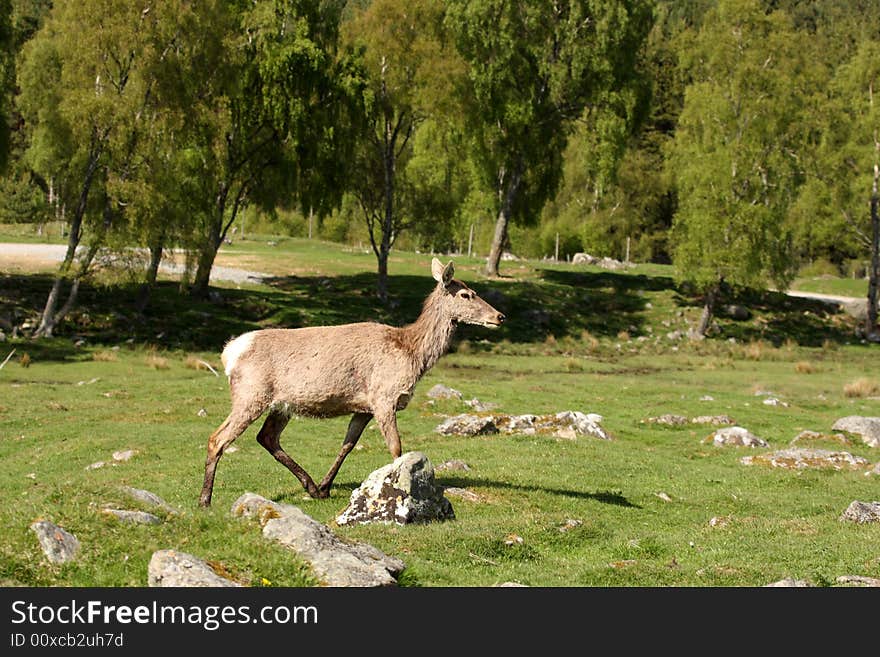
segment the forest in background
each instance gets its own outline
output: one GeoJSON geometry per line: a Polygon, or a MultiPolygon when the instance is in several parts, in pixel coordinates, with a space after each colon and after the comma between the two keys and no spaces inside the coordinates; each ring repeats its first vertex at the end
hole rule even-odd
{"type": "Polygon", "coordinates": [[[388,297],[388,255],[393,248],[485,255],[487,275],[497,275],[504,250],[523,257],[570,257],[578,251],[641,262],[670,263],[704,300],[704,329],[719,299],[732,287],[785,288],[801,268],[869,279],[865,335],[876,338],[880,167],[880,117],[873,96],[880,66],[880,5],[869,0],[568,1],[560,2],[344,0],[142,0],[0,0],[0,129],[0,223],[65,223],[69,254],[61,265],[36,335],[51,335],[102,251],[141,246],[148,255],[131,263],[143,280],[142,306],[146,306],[163,252],[176,247],[188,253],[184,286],[190,294],[205,296],[212,264],[224,241],[244,233],[271,232],[365,245],[377,255],[377,295],[388,297]]]}

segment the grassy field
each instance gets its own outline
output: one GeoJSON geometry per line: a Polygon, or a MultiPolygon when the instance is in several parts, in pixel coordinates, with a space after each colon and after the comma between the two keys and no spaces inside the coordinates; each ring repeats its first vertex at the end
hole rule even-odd
{"type": "MultiPolygon", "coordinates": [[[[533,262],[505,263],[503,280],[483,280],[479,260],[456,259],[457,273],[509,316],[500,332],[462,326],[451,352],[420,383],[410,407],[398,415],[405,450],[423,450],[435,465],[452,457],[468,462],[471,471],[437,473],[440,484],[467,488],[481,497],[478,503],[451,497],[456,520],[419,526],[372,525],[334,528],[341,537],[370,542],[408,564],[400,583],[409,586],[487,586],[511,580],[534,586],[756,586],[789,576],[828,586],[840,575],[880,576],[880,526],[843,523],[837,519],[852,500],[877,501],[878,478],[859,471],[792,471],[742,465],[739,458],[768,450],[703,444],[712,428],[694,425],[674,429],[644,422],[648,417],[671,413],[687,416],[725,414],[780,449],[803,429],[828,432],[835,419],[847,415],[880,415],[880,351],[853,338],[853,320],[819,303],[772,293],[736,298],[753,312],[746,322],[720,316],[711,338],[699,344],[677,339],[701,310],[661,267],[638,267],[623,273],[533,262]],[[568,409],[599,413],[614,441],[526,436],[444,437],[433,432],[444,416],[468,410],[456,402],[430,404],[424,392],[441,382],[510,413],[550,413],[568,409]],[[788,406],[763,405],[767,390],[788,406]]],[[[197,509],[206,440],[228,412],[228,384],[197,363],[201,359],[218,368],[220,348],[228,337],[256,327],[311,325],[373,319],[398,325],[413,320],[431,284],[428,256],[400,252],[392,256],[391,305],[382,307],[374,298],[374,256],[324,243],[290,239],[241,242],[225,249],[219,262],[270,273],[268,285],[219,287],[220,298],[198,304],[179,296],[174,281],[162,281],[145,316],[133,312],[134,288],[109,275],[82,289],[82,304],[54,340],[0,342],[0,362],[14,347],[16,354],[0,372],[0,582],[8,585],[143,586],[152,551],[171,547],[205,558],[236,579],[251,586],[298,586],[316,583],[291,553],[264,541],[256,525],[231,518],[228,508],[246,490],[294,505],[330,525],[357,484],[390,458],[372,423],[342,469],[329,500],[305,498],[300,485],[255,442],[256,426],[247,431],[220,463],[212,510],[197,509]],[[140,508],[120,491],[123,485],[149,489],[180,510],[156,526],[125,526],[101,513],[102,507],[140,508]],[[79,560],[63,566],[48,565],[29,526],[37,518],[50,519],[76,534],[83,545],[79,560]],[[112,464],[114,450],[137,450],[131,460],[112,464]]],[[[293,420],[282,437],[286,450],[313,475],[322,476],[338,449],[348,420],[293,420]]],[[[52,280],[48,271],[0,273],[0,306],[19,320],[34,320],[52,280]]],[[[858,441],[847,447],[829,442],[818,447],[847,450],[876,464],[880,453],[858,441]]]]}

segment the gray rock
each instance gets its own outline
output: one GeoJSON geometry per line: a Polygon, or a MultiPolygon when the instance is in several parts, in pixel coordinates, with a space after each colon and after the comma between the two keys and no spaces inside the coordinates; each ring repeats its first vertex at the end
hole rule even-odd
{"type": "Polygon", "coordinates": [[[480,502],[484,500],[480,495],[466,488],[454,487],[445,487],[443,493],[472,502],[480,502]]]}
{"type": "Polygon", "coordinates": [[[717,446],[731,445],[753,447],[767,447],[770,445],[766,441],[756,436],[743,427],[735,426],[731,426],[718,429],[707,437],[703,442],[711,442],[717,446]]]}
{"type": "Polygon", "coordinates": [[[651,424],[657,424],[671,426],[682,426],[688,423],[688,419],[684,416],[672,414],[666,414],[659,416],[646,418],[645,422],[651,424]]]}
{"type": "Polygon", "coordinates": [[[805,580],[796,579],[792,578],[786,578],[781,580],[765,585],[765,587],[811,587],[814,585],[809,582],[805,580]]]}
{"type": "Polygon", "coordinates": [[[174,508],[157,495],[149,491],[128,486],[122,486],[121,490],[134,499],[150,507],[161,509],[170,513],[178,513],[178,510],[174,508]]]}
{"type": "Polygon", "coordinates": [[[867,475],[880,475],[880,462],[877,462],[872,469],[865,473],[867,475]]]}
{"type": "Polygon", "coordinates": [[[852,521],[860,524],[876,522],[880,522],[880,502],[876,501],[870,502],[863,502],[855,500],[851,503],[843,513],[840,518],[841,521],[852,521]]]}
{"type": "Polygon", "coordinates": [[[107,464],[103,461],[97,461],[85,467],[85,470],[90,471],[88,470],[93,470],[101,468],[105,466],[107,464]]]}
{"type": "Polygon", "coordinates": [[[141,511],[135,511],[107,508],[102,510],[102,513],[113,516],[122,522],[132,524],[142,524],[155,525],[161,523],[161,519],[152,514],[141,511]]]}
{"type": "Polygon", "coordinates": [[[125,450],[121,450],[113,452],[112,457],[114,461],[121,462],[127,461],[131,459],[137,452],[137,450],[129,449],[125,450]]]}
{"type": "Polygon", "coordinates": [[[746,465],[762,464],[780,468],[800,470],[809,468],[818,469],[851,470],[865,468],[868,464],[867,460],[844,451],[834,451],[811,448],[793,448],[789,447],[775,452],[743,457],[739,460],[746,465]]]}
{"type": "Polygon", "coordinates": [[[610,270],[619,270],[628,268],[630,266],[625,263],[609,257],[605,257],[599,258],[586,253],[577,253],[572,257],[571,264],[584,264],[596,266],[610,270]]]}
{"type": "Polygon", "coordinates": [[[329,586],[364,587],[391,586],[396,585],[396,577],[405,569],[405,564],[400,560],[385,554],[373,546],[362,543],[346,543],[339,539],[330,528],[314,520],[296,506],[276,503],[251,493],[245,493],[233,504],[232,511],[233,515],[257,518],[263,526],[263,537],[276,541],[295,552],[310,564],[317,577],[329,586]]]}
{"type": "Polygon", "coordinates": [[[737,321],[744,321],[750,319],[751,313],[749,309],[741,305],[735,304],[730,304],[725,306],[724,307],[724,313],[729,317],[737,321]]]}
{"type": "Polygon", "coordinates": [[[462,414],[448,418],[435,428],[435,432],[445,435],[462,435],[469,436],[495,434],[498,433],[498,429],[494,422],[493,416],[479,416],[467,414],[462,414]]]}
{"type": "Polygon", "coordinates": [[[855,434],[860,436],[864,443],[872,447],[880,447],[880,417],[847,416],[839,419],[832,425],[832,430],[845,432],[855,434]]]}
{"type": "Polygon", "coordinates": [[[513,581],[507,581],[497,585],[497,587],[514,588],[528,588],[528,585],[513,581]]]}
{"type": "Polygon", "coordinates": [[[460,400],[463,396],[461,392],[452,388],[446,386],[442,384],[436,384],[426,393],[429,398],[434,399],[456,399],[460,400]]]}
{"type": "Polygon", "coordinates": [[[434,468],[435,472],[446,471],[461,471],[466,472],[471,470],[470,466],[462,460],[458,459],[452,459],[442,462],[434,468]]]}
{"type": "Polygon", "coordinates": [[[852,575],[843,575],[836,578],[836,583],[840,585],[847,586],[874,587],[880,587],[880,579],[871,577],[852,575]]]}
{"type": "Polygon", "coordinates": [[[451,503],[443,496],[443,488],[435,483],[433,467],[426,455],[420,452],[408,452],[395,459],[392,463],[374,471],[351,495],[349,505],[336,519],[337,524],[379,522],[405,524],[455,518],[451,503]]]}
{"type": "Polygon", "coordinates": [[[463,403],[476,412],[488,412],[498,408],[498,404],[490,402],[483,402],[476,398],[469,400],[465,400],[463,403]]]}
{"type": "Polygon", "coordinates": [[[153,587],[240,587],[240,584],[217,574],[208,563],[190,554],[173,550],[160,550],[153,553],[148,566],[148,586],[153,587]]]}
{"type": "Polygon", "coordinates": [[[807,430],[803,430],[789,443],[792,445],[808,442],[836,442],[843,445],[851,445],[852,441],[848,439],[843,433],[828,434],[807,430]]]}
{"type": "Polygon", "coordinates": [[[80,542],[74,535],[60,527],[46,520],[40,520],[31,524],[29,528],[35,532],[45,555],[52,563],[60,564],[72,561],[76,556],[80,548],[80,542]]]}
{"type": "Polygon", "coordinates": [[[691,424],[705,424],[715,426],[719,426],[734,425],[735,423],[731,417],[727,415],[707,415],[705,416],[698,416],[691,419],[691,424]]]}
{"type": "Polygon", "coordinates": [[[775,397],[768,397],[763,400],[762,403],[769,406],[776,406],[789,407],[789,403],[782,401],[775,397]]]}

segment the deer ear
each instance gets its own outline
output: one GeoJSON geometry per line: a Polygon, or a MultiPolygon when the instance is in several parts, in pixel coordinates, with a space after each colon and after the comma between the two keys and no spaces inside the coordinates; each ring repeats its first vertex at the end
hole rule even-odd
{"type": "Polygon", "coordinates": [[[454,266],[452,260],[442,269],[442,281],[444,285],[448,285],[453,280],[454,272],[454,266]]]}
{"type": "Polygon", "coordinates": [[[443,282],[444,268],[442,264],[437,258],[433,258],[431,266],[433,278],[438,282],[443,282]]]}

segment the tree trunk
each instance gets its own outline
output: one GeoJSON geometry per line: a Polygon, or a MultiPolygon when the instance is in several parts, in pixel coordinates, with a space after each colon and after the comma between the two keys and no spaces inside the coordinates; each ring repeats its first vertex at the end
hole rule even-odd
{"type": "Polygon", "coordinates": [[[518,170],[513,172],[505,187],[503,172],[500,177],[502,181],[499,191],[501,199],[501,205],[498,217],[496,222],[495,229],[486,266],[486,275],[496,278],[499,274],[499,265],[502,253],[508,234],[508,228],[511,217],[514,202],[519,189],[521,175],[518,170]]]}
{"type": "Polygon", "coordinates": [[[720,284],[716,284],[708,290],[704,298],[704,307],[698,324],[693,335],[697,339],[703,339],[705,336],[713,316],[720,288],[720,284]]]}
{"type": "Polygon", "coordinates": [[[197,267],[190,293],[192,297],[201,299],[207,296],[210,280],[210,276],[213,266],[220,244],[213,236],[214,231],[212,229],[212,234],[200,250],[197,257],[197,267]]]}
{"type": "Polygon", "coordinates": [[[880,279],[880,217],[878,217],[878,202],[880,202],[880,192],[878,188],[880,181],[880,164],[875,163],[874,169],[870,207],[871,229],[871,256],[869,270],[869,281],[867,299],[867,310],[865,330],[866,336],[869,340],[880,342],[880,333],[877,328],[878,312],[878,279],[880,279]]]}
{"type": "Polygon", "coordinates": [[[143,313],[149,303],[151,292],[157,280],[157,276],[163,253],[163,242],[161,238],[159,241],[150,248],[150,262],[147,269],[145,282],[141,285],[136,302],[136,309],[138,313],[143,313]]]}
{"type": "Polygon", "coordinates": [[[384,204],[381,226],[381,238],[378,250],[376,254],[378,263],[377,295],[384,304],[388,298],[388,258],[393,240],[394,222],[394,203],[396,164],[396,133],[393,128],[390,118],[386,118],[383,160],[384,204]]]}

